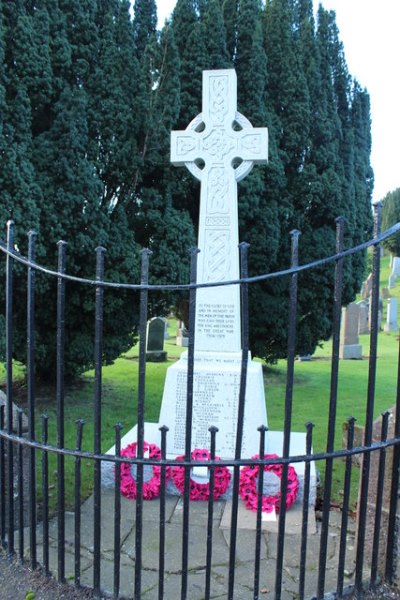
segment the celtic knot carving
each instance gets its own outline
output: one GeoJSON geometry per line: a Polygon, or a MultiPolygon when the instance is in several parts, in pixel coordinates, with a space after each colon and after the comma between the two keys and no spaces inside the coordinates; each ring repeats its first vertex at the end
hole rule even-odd
{"type": "Polygon", "coordinates": [[[222,281],[226,279],[230,270],[230,235],[229,231],[212,231],[206,231],[206,244],[207,262],[204,266],[204,280],[207,282],[222,281]]]}
{"type": "Polygon", "coordinates": [[[220,129],[214,129],[203,141],[203,149],[207,151],[209,155],[221,162],[223,159],[235,146],[234,140],[228,136],[220,129]]]}
{"type": "Polygon", "coordinates": [[[206,226],[213,227],[229,227],[230,225],[230,218],[228,217],[217,216],[215,217],[207,217],[206,220],[206,226]]]}
{"type": "Polygon", "coordinates": [[[246,149],[247,151],[251,151],[255,153],[256,154],[260,154],[261,148],[261,138],[259,135],[251,134],[247,134],[249,135],[244,135],[241,142],[242,148],[246,149]]]}
{"type": "Polygon", "coordinates": [[[177,138],[177,154],[184,157],[186,154],[191,152],[196,149],[196,143],[195,139],[191,139],[187,136],[181,136],[177,138]]]}
{"type": "Polygon", "coordinates": [[[226,213],[229,209],[229,178],[225,168],[212,168],[209,173],[207,195],[208,200],[207,203],[207,213],[226,213]]]}
{"type": "Polygon", "coordinates": [[[210,92],[210,101],[211,113],[214,125],[219,125],[223,124],[224,118],[228,112],[229,108],[228,101],[228,79],[225,75],[220,77],[214,77],[211,79],[210,92]]]}

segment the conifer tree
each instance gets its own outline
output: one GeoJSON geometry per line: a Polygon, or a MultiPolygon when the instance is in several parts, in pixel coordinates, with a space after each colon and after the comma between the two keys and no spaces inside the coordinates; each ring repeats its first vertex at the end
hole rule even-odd
{"type": "MultiPolygon", "coordinates": [[[[269,166],[256,168],[240,185],[239,201],[240,239],[250,242],[250,268],[252,275],[288,267],[290,256],[289,230],[301,230],[300,259],[304,263],[335,251],[335,219],[340,213],[347,219],[346,246],[361,242],[370,235],[373,175],[370,163],[371,140],[369,95],[349,74],[334,14],[319,7],[316,23],[311,0],[178,0],[169,23],[158,33],[155,0],[136,0],[132,19],[129,0],[39,0],[35,2],[0,2],[0,150],[3,162],[0,174],[0,205],[4,218],[14,218],[18,228],[18,247],[24,253],[27,239],[19,234],[33,228],[38,230],[37,260],[54,266],[58,238],[68,239],[68,271],[87,277],[93,277],[95,244],[106,246],[106,275],[109,280],[130,281],[138,279],[140,247],[152,248],[151,271],[152,282],[171,282],[173,270],[181,283],[188,280],[188,248],[193,244],[198,220],[199,183],[184,169],[175,169],[169,162],[170,130],[185,128],[202,109],[202,70],[235,66],[238,78],[238,109],[256,126],[269,127],[269,166]]],[[[286,354],[288,281],[272,281],[251,287],[250,302],[259,319],[251,331],[252,353],[273,360],[286,354]]],[[[312,352],[318,342],[330,336],[333,283],[331,269],[300,275],[298,352],[312,352]]],[[[92,365],[92,322],[93,296],[90,291],[68,284],[67,321],[69,328],[66,361],[68,375],[76,373],[92,365]]],[[[134,341],[138,305],[127,294],[106,294],[105,361],[110,361],[134,341]]],[[[55,306],[48,306],[49,283],[37,278],[38,372],[44,376],[54,376],[55,306]]],[[[351,301],[365,272],[363,256],[345,261],[344,302],[351,301]]],[[[149,312],[167,311],[178,298],[153,294],[149,312]]],[[[23,329],[15,328],[16,356],[24,361],[25,345],[23,329]]],[[[20,293],[15,306],[16,323],[25,323],[25,301],[20,293]]]]}
{"type": "MultiPolygon", "coordinates": [[[[394,225],[400,222],[400,187],[388,193],[383,199],[382,216],[382,231],[385,231],[394,225]]],[[[394,256],[400,256],[400,233],[399,233],[386,239],[383,243],[384,248],[394,256]]]]}
{"type": "MultiPolygon", "coordinates": [[[[34,228],[38,232],[37,259],[54,268],[57,260],[56,243],[60,238],[68,240],[67,259],[68,271],[76,275],[93,278],[94,274],[94,248],[99,244],[107,247],[106,277],[111,280],[135,280],[139,267],[139,251],[127,213],[117,205],[123,198],[122,192],[131,174],[131,163],[124,157],[131,154],[129,127],[125,128],[132,111],[132,90],[125,87],[134,79],[132,72],[121,78],[130,65],[123,61],[133,54],[133,36],[121,38],[121,14],[117,11],[125,5],[126,22],[130,28],[128,4],[117,1],[102,3],[103,13],[94,0],[81,5],[76,2],[44,0],[33,8],[24,3],[7,3],[3,11],[5,26],[5,57],[7,146],[4,153],[6,168],[0,176],[2,214],[16,221],[19,251],[26,252],[25,232],[34,228]],[[100,27],[107,42],[107,52],[101,48],[100,27]],[[26,45],[32,47],[34,61],[26,53],[26,45]],[[116,201],[115,189],[119,186],[121,193],[116,201]],[[102,51],[105,61],[97,61],[102,51]],[[120,104],[124,94],[128,102],[120,104]],[[111,20],[114,27],[106,30],[111,20]],[[110,80],[112,72],[117,79],[110,80]]],[[[67,376],[81,372],[93,364],[93,289],[71,284],[67,286],[66,325],[67,336],[65,370],[67,376]]],[[[55,378],[56,321],[55,316],[54,285],[38,277],[36,299],[36,368],[38,375],[48,379],[55,378]]],[[[135,304],[127,294],[106,295],[104,360],[108,363],[133,344],[136,323],[135,304]]],[[[25,323],[26,303],[22,294],[16,294],[14,346],[15,356],[24,362],[26,354],[25,323]]]]}
{"type": "Polygon", "coordinates": [[[152,37],[157,35],[157,9],[155,0],[135,0],[134,9],[134,19],[133,23],[135,47],[137,56],[143,55],[146,47],[152,37]]]}
{"type": "Polygon", "coordinates": [[[232,66],[230,62],[226,42],[226,32],[222,13],[220,0],[209,0],[206,12],[204,18],[204,32],[206,43],[206,48],[208,57],[207,64],[207,69],[220,69],[229,68],[232,66]]]}

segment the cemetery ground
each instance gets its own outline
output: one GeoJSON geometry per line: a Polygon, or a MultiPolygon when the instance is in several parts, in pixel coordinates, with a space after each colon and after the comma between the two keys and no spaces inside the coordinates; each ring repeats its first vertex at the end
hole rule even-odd
{"type": "MultiPolygon", "coordinates": [[[[328,419],[331,357],[331,343],[326,341],[314,354],[311,361],[296,361],[293,403],[292,431],[305,431],[305,423],[310,421],[315,424],[313,435],[313,453],[325,451],[328,419]]],[[[102,451],[106,452],[115,442],[115,426],[117,422],[123,424],[122,435],[131,429],[136,421],[138,378],[138,345],[103,369],[102,422],[102,451]]],[[[360,335],[364,360],[340,360],[338,401],[336,422],[335,449],[343,447],[343,427],[349,416],[357,418],[356,424],[362,428],[365,418],[368,378],[369,335],[360,335]]],[[[84,419],[82,450],[93,451],[93,372],[88,372],[66,388],[65,405],[65,447],[75,448],[76,438],[76,423],[78,419],[84,419]]],[[[387,398],[392,398],[396,384],[398,353],[398,332],[388,332],[380,331],[378,343],[378,359],[374,419],[390,408],[387,404],[387,398]]],[[[169,339],[164,340],[169,359],[162,363],[148,362],[146,366],[146,387],[145,422],[158,422],[165,377],[167,368],[178,359],[184,348],[175,345],[176,322],[172,319],[169,323],[169,339]]],[[[275,365],[263,367],[266,399],[268,410],[268,425],[271,430],[283,430],[286,375],[286,361],[282,360],[275,365]]],[[[41,434],[41,415],[46,414],[49,418],[49,443],[56,445],[56,390],[50,386],[38,384],[36,392],[37,423],[36,428],[38,440],[41,434]]],[[[15,377],[14,400],[21,409],[26,408],[26,387],[23,369],[15,364],[15,377]]],[[[332,493],[332,505],[340,507],[345,462],[336,460],[332,493]]],[[[66,494],[66,508],[73,506],[74,459],[65,457],[66,494]]],[[[93,485],[92,462],[82,460],[82,500],[91,494],[93,485]]],[[[50,495],[50,509],[56,509],[56,457],[49,453],[50,495]]],[[[386,286],[389,274],[389,257],[384,257],[381,262],[381,287],[386,286]]],[[[352,476],[352,509],[356,508],[358,477],[352,476]]],[[[320,495],[323,493],[323,463],[315,463],[321,477],[320,495]]],[[[0,364],[0,387],[5,385],[5,367],[0,364]]],[[[400,297],[400,279],[391,291],[392,296],[400,297]]],[[[38,455],[38,495],[40,499],[40,459],[38,455]]],[[[386,300],[381,323],[385,322],[386,300]]]]}
{"type": "MultiPolygon", "coordinates": [[[[325,451],[329,401],[331,347],[327,341],[315,354],[310,362],[296,361],[292,429],[296,431],[305,431],[305,421],[314,422],[313,451],[325,451]]],[[[105,367],[103,373],[103,424],[102,451],[107,451],[114,443],[114,427],[117,421],[123,424],[123,434],[135,424],[138,375],[138,350],[135,346],[110,366],[105,367]]],[[[360,339],[365,360],[340,360],[340,371],[335,449],[342,447],[342,426],[350,415],[356,417],[358,425],[362,426],[365,418],[368,372],[369,335],[361,335],[360,339]]],[[[88,372],[73,384],[68,386],[65,401],[65,446],[74,449],[76,441],[76,419],[85,419],[82,449],[93,450],[93,372],[88,372]]],[[[396,383],[398,352],[398,332],[383,332],[379,333],[375,411],[374,418],[391,407],[387,405],[387,398],[392,398],[396,383]]],[[[163,389],[166,370],[179,356],[183,349],[175,345],[176,322],[171,319],[169,329],[170,339],[165,341],[165,348],[168,353],[168,361],[164,363],[146,363],[146,421],[157,422],[163,389]]],[[[272,430],[282,429],[283,425],[286,372],[286,361],[279,361],[275,366],[263,366],[268,416],[268,425],[272,430]]],[[[35,600],[57,598],[68,600],[89,597],[86,593],[60,587],[53,581],[47,587],[33,576],[27,567],[15,566],[22,587],[11,587],[14,578],[5,576],[4,586],[10,585],[10,589],[21,591],[21,595],[3,596],[24,600],[29,590],[36,590],[35,600]]],[[[38,386],[36,396],[38,420],[37,425],[38,439],[41,431],[40,414],[46,414],[49,418],[49,443],[56,444],[55,389],[48,386],[38,386]]],[[[340,510],[344,468],[341,460],[336,460],[332,496],[333,509],[340,510]]],[[[65,459],[66,509],[73,509],[74,461],[65,459]]],[[[23,370],[16,365],[15,372],[15,393],[14,400],[21,408],[25,408],[26,389],[23,370]]],[[[93,482],[91,461],[82,461],[82,500],[91,494],[93,482]]],[[[50,505],[54,512],[56,503],[56,462],[50,454],[50,505]]],[[[385,257],[382,261],[381,287],[386,286],[389,269],[389,259],[385,257]]],[[[373,598],[399,598],[393,590],[381,588],[373,598]]],[[[358,480],[354,470],[352,497],[352,510],[356,511],[358,480]]],[[[7,572],[8,559],[0,552],[0,574],[7,572]]],[[[323,492],[323,463],[316,464],[321,476],[321,495],[323,492]]],[[[400,282],[390,291],[393,296],[400,296],[400,282]]],[[[4,383],[4,369],[0,373],[0,384],[4,383]]],[[[38,481],[40,481],[40,457],[38,457],[38,481]]]]}

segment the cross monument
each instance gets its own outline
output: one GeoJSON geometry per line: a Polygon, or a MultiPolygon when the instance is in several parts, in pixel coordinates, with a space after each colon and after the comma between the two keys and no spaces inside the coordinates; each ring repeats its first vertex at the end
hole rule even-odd
{"type": "MultiPolygon", "coordinates": [[[[178,166],[185,166],[201,183],[198,245],[199,249],[197,283],[225,282],[239,279],[237,183],[249,173],[254,164],[267,162],[268,137],[266,128],[253,128],[250,122],[237,111],[237,97],[236,76],[232,69],[203,72],[203,99],[202,112],[182,131],[171,132],[171,161],[178,166]]],[[[192,448],[208,449],[210,445],[209,427],[213,425],[219,429],[216,438],[216,455],[229,460],[235,456],[242,352],[241,345],[241,317],[239,284],[219,287],[198,288],[196,306],[192,428],[192,448]]],[[[185,453],[188,357],[185,351],[178,361],[168,368],[158,423],[145,423],[144,439],[148,442],[160,445],[160,426],[168,426],[167,456],[171,458],[185,453]]],[[[241,456],[247,459],[259,452],[258,426],[268,425],[261,363],[249,360],[248,365],[241,456]]],[[[283,435],[281,431],[267,431],[265,452],[280,454],[283,446],[283,435]]],[[[304,433],[291,432],[290,453],[300,455],[306,453],[306,438],[304,433]]],[[[201,467],[193,467],[191,476],[202,482],[208,481],[208,469],[201,467]]],[[[316,474],[312,463],[310,485],[310,505],[315,502],[316,474]]],[[[137,439],[136,425],[122,438],[122,447],[137,439]]],[[[300,485],[304,487],[304,463],[295,463],[300,485]]],[[[108,479],[114,485],[114,472],[109,468],[108,479]]],[[[115,454],[115,446],[107,452],[115,454]]],[[[107,475],[104,467],[103,482],[107,475]]]]}
{"type": "MultiPolygon", "coordinates": [[[[185,166],[201,183],[198,244],[197,283],[206,283],[239,280],[239,269],[237,183],[250,172],[255,163],[267,163],[268,133],[267,128],[253,128],[250,122],[237,111],[237,84],[235,70],[203,71],[203,88],[202,111],[183,131],[174,131],[171,135],[171,161],[178,166],[185,166]]],[[[234,457],[240,384],[241,342],[240,286],[236,284],[218,287],[198,288],[196,303],[192,438],[194,448],[207,448],[209,444],[209,427],[214,424],[219,430],[217,437],[217,454],[225,458],[234,457]]],[[[168,369],[160,415],[160,423],[169,427],[168,450],[170,454],[182,454],[185,446],[185,429],[187,366],[187,353],[183,353],[179,361],[168,369]]],[[[258,447],[257,427],[267,422],[261,364],[249,361],[247,377],[245,419],[243,435],[242,456],[256,454],[258,447]]]]}
{"type": "MultiPolygon", "coordinates": [[[[184,130],[171,132],[171,162],[178,166],[185,166],[201,183],[198,246],[200,250],[198,258],[197,283],[206,283],[239,279],[237,182],[244,178],[251,170],[254,164],[266,163],[268,158],[268,128],[253,128],[250,122],[237,111],[237,85],[235,70],[203,71],[203,88],[202,111],[184,130]]],[[[240,291],[238,285],[215,288],[198,288],[196,303],[196,325],[195,350],[214,351],[239,352],[241,347],[240,291]]]]}

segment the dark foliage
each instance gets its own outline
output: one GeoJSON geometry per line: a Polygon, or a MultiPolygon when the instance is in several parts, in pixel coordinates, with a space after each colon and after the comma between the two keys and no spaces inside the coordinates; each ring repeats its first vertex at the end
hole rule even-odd
{"type": "MultiPolygon", "coordinates": [[[[269,166],[256,168],[239,186],[240,239],[249,242],[251,275],[288,267],[290,259],[290,230],[300,229],[300,261],[305,262],[335,251],[335,216],[346,217],[346,246],[362,242],[370,235],[373,176],[370,164],[370,111],[368,94],[349,74],[334,15],[320,7],[315,24],[311,0],[247,0],[178,0],[172,17],[158,33],[155,0],[135,0],[133,19],[128,0],[40,0],[36,2],[0,2],[0,205],[3,222],[13,218],[17,226],[16,242],[21,253],[27,252],[26,230],[37,230],[37,260],[54,268],[57,261],[57,240],[67,239],[67,272],[89,278],[94,277],[96,245],[106,247],[106,280],[139,281],[141,247],[152,248],[151,279],[159,282],[188,281],[188,249],[194,243],[198,217],[199,185],[185,169],[175,169],[169,162],[170,130],[184,128],[201,110],[201,70],[233,67],[237,70],[239,110],[256,126],[269,126],[270,149],[269,166]]],[[[288,282],[273,282],[251,288],[252,331],[252,352],[271,361],[286,354],[288,282]]],[[[310,274],[300,283],[298,352],[312,352],[317,344],[331,335],[332,273],[327,270],[310,274]]],[[[66,375],[75,375],[93,365],[93,324],[94,290],[67,285],[67,314],[66,375]]],[[[138,313],[137,294],[106,294],[104,362],[110,362],[133,343],[138,313]]],[[[36,279],[37,373],[47,378],[55,377],[55,303],[49,301],[51,289],[42,276],[36,279]]],[[[15,357],[25,362],[25,281],[16,270],[15,357]]],[[[344,302],[352,300],[364,276],[363,258],[346,262],[344,302]]],[[[179,297],[151,295],[150,313],[167,312],[179,297]]],[[[0,301],[4,313],[4,289],[0,301]]]]}

